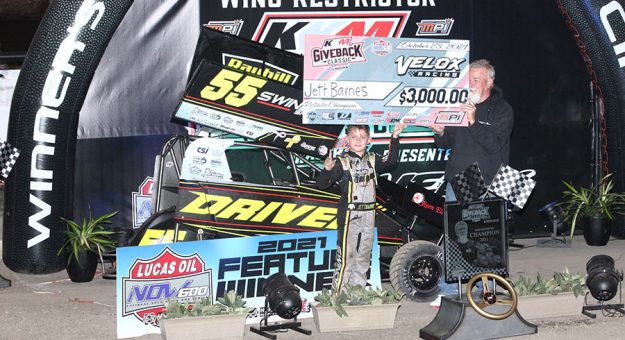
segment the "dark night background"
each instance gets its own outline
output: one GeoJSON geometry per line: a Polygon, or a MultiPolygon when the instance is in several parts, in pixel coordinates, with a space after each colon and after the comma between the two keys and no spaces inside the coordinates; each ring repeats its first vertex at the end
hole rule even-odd
{"type": "MultiPolygon", "coordinates": [[[[538,172],[534,178],[543,189],[534,193],[523,211],[515,213],[517,222],[515,232],[519,237],[545,235],[550,232],[543,225],[538,209],[551,201],[559,199],[563,187],[561,180],[573,181],[578,184],[589,184],[591,171],[590,110],[590,79],[575,40],[558,9],[556,1],[534,0],[501,1],[497,0],[463,1],[462,6],[470,10],[471,37],[464,37],[471,40],[471,59],[487,58],[497,67],[496,84],[503,89],[505,98],[511,103],[515,112],[515,126],[512,139],[511,166],[518,169],[534,169],[538,172]]],[[[49,1],[16,1],[0,0],[0,54],[25,52],[49,1]]],[[[142,169],[134,171],[140,174],[134,182],[141,181],[143,174],[152,172],[153,158],[141,162],[142,169]]],[[[104,156],[95,154],[81,156],[79,151],[77,162],[104,156]]],[[[76,148],[87,150],[86,143],[90,140],[79,140],[76,148]]],[[[450,2],[438,0],[437,5],[452,6],[450,2]]],[[[98,196],[97,191],[89,193],[93,196],[98,196]]],[[[126,194],[127,189],[119,189],[126,194]]],[[[119,207],[125,210],[131,207],[119,207]]]]}

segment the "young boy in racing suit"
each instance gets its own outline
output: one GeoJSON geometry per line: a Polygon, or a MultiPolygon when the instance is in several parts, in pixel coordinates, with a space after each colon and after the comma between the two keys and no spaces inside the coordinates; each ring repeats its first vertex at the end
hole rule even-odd
{"type": "Polygon", "coordinates": [[[365,125],[350,125],[347,129],[347,137],[349,145],[348,151],[337,157],[338,162],[329,155],[324,162],[324,166],[316,182],[319,189],[326,189],[338,180],[341,192],[337,213],[337,249],[332,286],[332,291],[340,291],[345,289],[346,285],[354,286],[359,285],[365,287],[367,282],[366,274],[370,267],[370,258],[373,241],[375,217],[375,188],[377,183],[376,174],[389,171],[397,162],[399,147],[398,135],[403,131],[405,125],[400,123],[394,126],[392,137],[389,148],[388,156],[384,160],[378,155],[366,151],[370,138],[369,127],[365,125]]]}

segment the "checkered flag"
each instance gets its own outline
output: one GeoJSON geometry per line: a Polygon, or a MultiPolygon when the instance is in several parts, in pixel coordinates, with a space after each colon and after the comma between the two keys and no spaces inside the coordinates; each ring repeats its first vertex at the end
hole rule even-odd
{"type": "Polygon", "coordinates": [[[453,189],[457,199],[462,204],[466,204],[477,198],[487,190],[486,186],[477,163],[474,163],[463,171],[457,174],[451,179],[450,183],[453,189]]]}
{"type": "Polygon", "coordinates": [[[3,178],[7,178],[18,157],[20,153],[18,149],[13,147],[7,142],[0,140],[0,174],[3,178]]]}
{"type": "Polygon", "coordinates": [[[536,184],[534,180],[507,165],[502,164],[496,174],[489,188],[490,191],[500,197],[505,199],[522,210],[536,184]]]}

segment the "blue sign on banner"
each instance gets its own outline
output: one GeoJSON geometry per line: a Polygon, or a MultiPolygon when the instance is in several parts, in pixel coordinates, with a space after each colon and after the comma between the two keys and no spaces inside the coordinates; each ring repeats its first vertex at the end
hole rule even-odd
{"type": "MultiPolygon", "coordinates": [[[[257,307],[248,317],[248,323],[256,323],[260,321],[265,300],[262,290],[264,279],[278,272],[284,272],[293,284],[298,287],[303,301],[302,312],[298,318],[312,317],[310,305],[315,297],[322,289],[331,287],[337,238],[337,231],[326,231],[264,236],[231,238],[134,247],[117,248],[117,338],[124,338],[160,333],[157,316],[163,312],[167,300],[176,299],[181,302],[189,302],[208,297],[214,301],[228,291],[233,290],[242,295],[248,307],[257,307]]],[[[382,288],[379,267],[379,251],[376,232],[372,255],[372,263],[369,284],[374,287],[382,288]]]]}

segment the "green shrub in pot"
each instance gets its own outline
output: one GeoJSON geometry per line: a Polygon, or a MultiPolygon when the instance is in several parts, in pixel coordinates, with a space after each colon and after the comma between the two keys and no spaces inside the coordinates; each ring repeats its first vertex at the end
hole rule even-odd
{"type": "Polygon", "coordinates": [[[614,220],[614,215],[625,206],[625,194],[612,192],[614,185],[611,178],[611,173],[602,178],[596,186],[584,187],[576,187],[571,183],[563,181],[566,188],[562,193],[563,195],[558,205],[562,207],[563,213],[563,221],[571,223],[570,235],[572,239],[579,218],[588,217],[588,218],[599,215],[604,215],[610,220],[614,220]]]}

